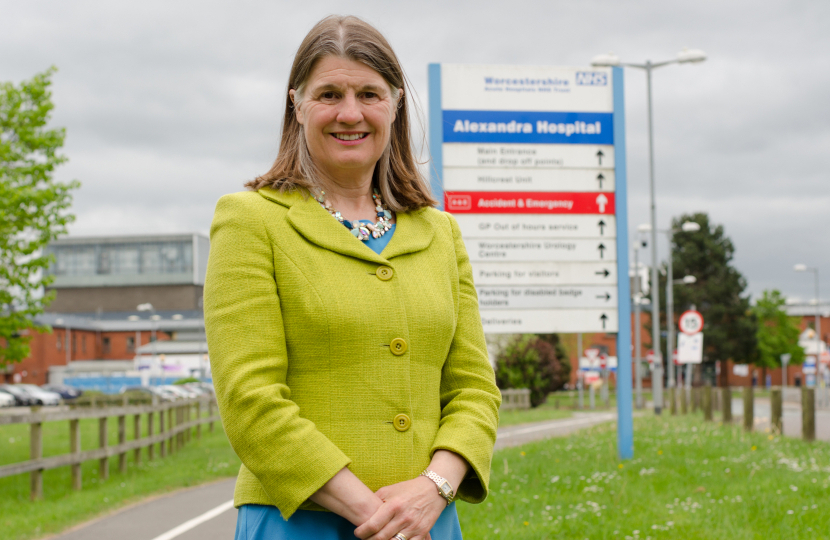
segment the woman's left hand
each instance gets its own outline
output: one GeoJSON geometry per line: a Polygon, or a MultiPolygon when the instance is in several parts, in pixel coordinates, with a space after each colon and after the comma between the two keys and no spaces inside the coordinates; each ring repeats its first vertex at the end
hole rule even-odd
{"type": "Polygon", "coordinates": [[[429,532],[447,505],[446,500],[438,492],[434,482],[423,476],[381,488],[376,493],[384,502],[371,518],[357,528],[353,534],[363,540],[391,540],[397,533],[401,533],[409,540],[430,540],[429,532]]]}

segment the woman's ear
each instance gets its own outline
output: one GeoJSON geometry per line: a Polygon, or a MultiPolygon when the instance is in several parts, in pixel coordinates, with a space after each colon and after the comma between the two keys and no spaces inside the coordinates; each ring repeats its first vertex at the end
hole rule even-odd
{"type": "Polygon", "coordinates": [[[304,119],[301,111],[299,106],[296,102],[296,89],[289,89],[289,96],[291,100],[294,111],[295,117],[298,123],[302,125],[304,124],[304,119]]]}

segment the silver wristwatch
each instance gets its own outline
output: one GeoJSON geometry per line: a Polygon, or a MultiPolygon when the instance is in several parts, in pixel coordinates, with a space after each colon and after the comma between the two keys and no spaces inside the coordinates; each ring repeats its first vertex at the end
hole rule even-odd
{"type": "Polygon", "coordinates": [[[447,505],[451,504],[455,496],[454,490],[448,481],[431,470],[427,469],[421,473],[421,476],[425,476],[431,480],[437,485],[439,494],[447,500],[447,505]]]}

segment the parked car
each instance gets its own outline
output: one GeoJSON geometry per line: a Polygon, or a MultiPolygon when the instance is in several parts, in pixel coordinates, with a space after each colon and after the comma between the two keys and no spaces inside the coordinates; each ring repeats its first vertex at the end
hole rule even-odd
{"type": "Polygon", "coordinates": [[[59,394],[64,400],[70,400],[79,397],[83,394],[82,390],[69,386],[65,385],[51,384],[41,385],[41,389],[59,394]]]}
{"type": "Polygon", "coordinates": [[[140,393],[145,394],[150,397],[155,397],[162,401],[172,401],[177,398],[175,395],[154,386],[126,386],[121,388],[119,392],[120,394],[131,393],[140,393]]]}
{"type": "Polygon", "coordinates": [[[215,393],[213,387],[210,383],[200,382],[194,382],[190,383],[187,383],[183,385],[190,390],[193,390],[198,392],[202,395],[212,396],[215,393]]]}
{"type": "Polygon", "coordinates": [[[178,399],[191,399],[199,396],[196,392],[187,389],[180,385],[163,385],[159,387],[175,394],[176,394],[178,399]]]}
{"type": "Polygon", "coordinates": [[[20,388],[31,395],[36,399],[37,405],[56,406],[61,403],[61,395],[54,392],[47,391],[33,384],[18,384],[17,387],[20,388]]]}
{"type": "Polygon", "coordinates": [[[0,392],[0,407],[12,407],[16,405],[16,399],[11,394],[1,391],[0,392]]]}
{"type": "Polygon", "coordinates": [[[14,398],[17,406],[29,406],[38,405],[37,399],[29,393],[24,390],[17,385],[2,384],[4,385],[0,385],[0,389],[6,393],[12,395],[14,398]]]}

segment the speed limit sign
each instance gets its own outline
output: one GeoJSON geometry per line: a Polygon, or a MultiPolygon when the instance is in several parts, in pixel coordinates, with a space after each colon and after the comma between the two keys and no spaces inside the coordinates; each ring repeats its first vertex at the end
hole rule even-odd
{"type": "Polygon", "coordinates": [[[689,310],[685,312],[680,316],[678,324],[680,331],[685,334],[692,335],[696,334],[702,331],[703,325],[704,323],[702,315],[696,311],[689,310]]]}

